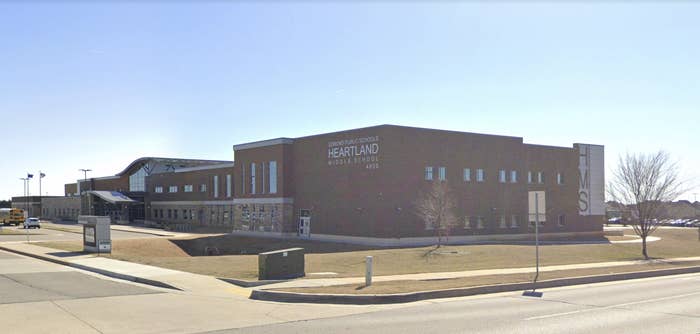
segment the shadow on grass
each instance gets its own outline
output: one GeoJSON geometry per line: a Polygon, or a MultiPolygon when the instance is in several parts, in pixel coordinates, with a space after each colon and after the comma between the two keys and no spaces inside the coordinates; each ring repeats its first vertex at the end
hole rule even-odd
{"type": "Polygon", "coordinates": [[[69,252],[65,251],[67,252],[58,252],[48,253],[46,254],[58,257],[65,258],[77,256],[80,256],[88,254],[89,253],[83,252],[69,252]]]}
{"type": "Polygon", "coordinates": [[[191,256],[224,255],[254,255],[265,252],[276,250],[291,248],[303,248],[306,254],[316,254],[386,249],[382,247],[367,246],[325,242],[293,239],[281,239],[249,237],[232,235],[221,235],[190,239],[171,239],[170,241],[191,256]]]}
{"type": "MultiPolygon", "coordinates": [[[[289,248],[304,248],[305,254],[318,254],[375,250],[405,248],[413,247],[391,247],[371,246],[326,242],[295,239],[281,239],[241,236],[228,234],[190,239],[171,239],[170,241],[191,256],[234,255],[255,255],[264,252],[289,248]]],[[[609,240],[603,237],[598,238],[588,238],[584,240],[576,239],[553,239],[540,241],[540,246],[558,245],[603,244],[610,244],[609,240]]],[[[470,243],[467,245],[534,245],[534,240],[522,240],[506,242],[488,242],[470,243]]],[[[433,247],[425,253],[424,257],[428,258],[435,255],[446,255],[442,252],[449,252],[450,245],[444,245],[440,247],[433,247]]]]}

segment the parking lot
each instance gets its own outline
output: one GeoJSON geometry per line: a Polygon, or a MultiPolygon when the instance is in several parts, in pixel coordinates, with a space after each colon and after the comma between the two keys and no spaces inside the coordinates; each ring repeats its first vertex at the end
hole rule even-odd
{"type": "MultiPolygon", "coordinates": [[[[82,240],[82,226],[75,224],[53,224],[42,222],[42,228],[38,229],[23,229],[22,226],[3,226],[2,229],[18,232],[18,234],[0,234],[0,242],[22,241],[26,241],[28,236],[30,241],[47,241],[82,240]]],[[[147,238],[158,238],[152,234],[112,230],[111,235],[112,239],[124,239],[147,238]]]]}

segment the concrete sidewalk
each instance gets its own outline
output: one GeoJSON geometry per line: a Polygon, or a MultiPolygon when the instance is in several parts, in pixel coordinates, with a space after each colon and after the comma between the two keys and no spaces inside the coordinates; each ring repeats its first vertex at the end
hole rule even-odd
{"type": "MultiPolygon", "coordinates": [[[[451,272],[439,272],[397,275],[373,276],[372,281],[377,282],[412,280],[435,280],[460,278],[480,276],[503,275],[525,273],[535,273],[535,267],[524,267],[522,268],[489,269],[451,272]]],[[[597,268],[614,267],[652,263],[657,262],[685,262],[700,261],[700,257],[688,257],[686,258],[677,258],[658,260],[621,261],[589,263],[562,265],[544,266],[540,266],[540,272],[547,272],[565,270],[586,269],[597,268]]],[[[266,285],[258,287],[258,289],[297,288],[333,286],[351,284],[359,284],[364,283],[365,277],[348,277],[346,278],[334,278],[302,279],[266,285]]]]}
{"type": "Polygon", "coordinates": [[[249,298],[251,290],[233,285],[222,281],[214,277],[190,273],[102,257],[94,254],[85,254],[68,252],[25,243],[0,243],[0,249],[68,266],[93,272],[116,278],[162,287],[175,288],[193,294],[205,296],[214,296],[231,295],[243,298],[249,298]]]}

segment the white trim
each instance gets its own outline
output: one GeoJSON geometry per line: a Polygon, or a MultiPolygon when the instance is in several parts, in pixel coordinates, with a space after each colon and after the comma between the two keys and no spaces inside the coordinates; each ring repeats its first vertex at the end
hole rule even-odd
{"type": "Polygon", "coordinates": [[[274,198],[237,198],[233,200],[234,205],[235,204],[294,204],[294,198],[288,197],[276,197],[274,198]]]}
{"type": "Polygon", "coordinates": [[[234,151],[241,150],[257,148],[275,145],[286,144],[291,144],[295,141],[290,138],[278,138],[274,139],[260,141],[234,145],[233,148],[234,151]]]}
{"type": "Polygon", "coordinates": [[[206,170],[216,169],[229,168],[234,168],[234,163],[224,163],[226,164],[208,165],[207,166],[189,167],[185,168],[177,169],[174,171],[175,173],[188,172],[206,170]]]}
{"type": "Polygon", "coordinates": [[[231,200],[224,200],[220,201],[154,201],[150,202],[150,205],[187,205],[232,205],[235,203],[231,200]]]}
{"type": "Polygon", "coordinates": [[[92,180],[106,180],[119,179],[122,177],[120,176],[107,176],[105,177],[92,177],[85,179],[78,179],[77,182],[88,182],[92,180]]]}

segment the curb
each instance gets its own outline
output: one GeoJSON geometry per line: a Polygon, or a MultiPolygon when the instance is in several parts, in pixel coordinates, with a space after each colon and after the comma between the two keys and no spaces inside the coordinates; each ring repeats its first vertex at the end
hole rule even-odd
{"type": "Polygon", "coordinates": [[[268,280],[252,281],[248,281],[236,279],[228,278],[221,278],[217,277],[217,279],[231,284],[246,288],[255,287],[265,285],[286,282],[290,280],[268,280]]]}
{"type": "MultiPolygon", "coordinates": [[[[426,291],[398,294],[363,295],[331,294],[320,294],[285,292],[277,292],[266,290],[253,290],[249,299],[278,302],[295,303],[336,304],[362,305],[406,303],[430,299],[450,298],[503,292],[522,291],[532,289],[533,285],[531,282],[504,284],[442,290],[426,291]]],[[[695,273],[700,272],[700,266],[614,274],[555,279],[537,282],[537,289],[606,282],[653,277],[695,273]]]]}
{"type": "Polygon", "coordinates": [[[16,250],[0,245],[0,250],[2,250],[50,262],[61,265],[83,270],[114,278],[149,285],[157,287],[183,291],[183,290],[169,284],[159,281],[144,278],[126,274],[123,274],[115,272],[83,265],[65,261],[58,259],[37,254],[16,250]]]}

